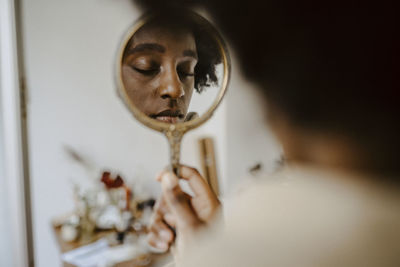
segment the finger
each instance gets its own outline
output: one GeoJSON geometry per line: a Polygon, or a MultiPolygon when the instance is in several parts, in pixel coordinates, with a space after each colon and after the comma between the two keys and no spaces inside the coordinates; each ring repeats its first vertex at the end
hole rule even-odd
{"type": "Polygon", "coordinates": [[[169,209],[174,216],[176,220],[176,224],[178,229],[180,229],[194,226],[201,223],[197,217],[190,204],[190,199],[181,189],[179,185],[178,177],[170,172],[166,172],[162,177],[161,181],[164,198],[167,204],[169,209]]]}
{"type": "Polygon", "coordinates": [[[149,227],[150,232],[154,233],[159,239],[161,241],[168,243],[168,244],[173,241],[174,237],[174,233],[173,232],[164,222],[160,220],[161,221],[157,221],[151,224],[150,229],[149,227]]]}
{"type": "Polygon", "coordinates": [[[157,235],[152,232],[150,232],[147,237],[147,243],[151,246],[155,248],[159,249],[162,251],[167,251],[169,247],[169,245],[168,243],[163,241],[159,239],[157,235]]]}
{"type": "MultiPolygon", "coordinates": [[[[158,220],[163,221],[167,224],[167,226],[173,229],[176,227],[176,222],[175,218],[168,208],[168,206],[164,198],[164,197],[161,196],[157,202],[155,208],[154,206],[154,211],[151,219],[151,223],[152,223],[158,220]]],[[[185,192],[186,196],[190,196],[186,194],[185,192]]]]}
{"type": "MultiPolygon", "coordinates": [[[[163,220],[169,227],[174,228],[176,227],[176,221],[175,217],[168,207],[168,206],[163,196],[161,203],[158,208],[155,212],[153,216],[154,219],[152,220],[163,220]]],[[[189,199],[190,199],[190,195],[186,194],[188,193],[183,192],[184,195],[189,199]]],[[[193,199],[191,203],[192,205],[193,203],[193,199]]]]}
{"type": "Polygon", "coordinates": [[[156,216],[160,216],[162,217],[165,215],[163,214],[169,213],[168,205],[167,205],[163,196],[162,194],[159,199],[158,199],[156,204],[154,208],[154,213],[158,215],[156,216]]]}
{"type": "MultiPolygon", "coordinates": [[[[188,181],[189,186],[195,195],[196,196],[204,196],[211,197],[217,199],[217,198],[206,181],[205,180],[195,168],[183,165],[181,165],[180,168],[180,174],[181,178],[188,181]]],[[[168,170],[162,170],[158,175],[156,179],[160,182],[163,175],[169,172],[168,170]]]]}
{"type": "Polygon", "coordinates": [[[156,175],[156,180],[159,181],[161,181],[162,176],[167,172],[169,171],[166,169],[165,169],[161,171],[156,175]]]}
{"type": "Polygon", "coordinates": [[[196,196],[209,195],[214,195],[209,185],[196,169],[194,168],[182,165],[180,169],[180,175],[183,179],[188,181],[189,186],[192,190],[193,192],[196,196]]]}
{"type": "Polygon", "coordinates": [[[163,220],[162,219],[164,215],[164,210],[166,206],[165,201],[161,200],[163,199],[161,197],[156,203],[154,207],[154,208],[150,221],[152,223],[159,220],[163,220]],[[163,202],[165,203],[162,203],[163,202]]]}
{"type": "Polygon", "coordinates": [[[173,214],[169,213],[164,214],[164,218],[163,216],[165,222],[170,226],[174,228],[176,227],[176,220],[173,214]]]}
{"type": "MultiPolygon", "coordinates": [[[[174,228],[176,227],[176,221],[174,216],[169,209],[164,197],[163,196],[160,200],[158,207],[155,210],[151,221],[160,220],[166,221],[165,222],[166,224],[171,227],[174,228]]],[[[191,197],[188,194],[184,193],[187,197],[191,197]]]]}

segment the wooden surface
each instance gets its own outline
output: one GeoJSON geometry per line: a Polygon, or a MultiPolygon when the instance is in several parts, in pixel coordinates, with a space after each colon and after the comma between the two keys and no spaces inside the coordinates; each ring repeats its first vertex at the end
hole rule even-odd
{"type": "Polygon", "coordinates": [[[200,157],[202,168],[203,175],[206,180],[215,194],[219,197],[219,188],[217,170],[217,166],[213,139],[209,137],[204,138],[200,138],[198,141],[199,145],[200,157]]]}

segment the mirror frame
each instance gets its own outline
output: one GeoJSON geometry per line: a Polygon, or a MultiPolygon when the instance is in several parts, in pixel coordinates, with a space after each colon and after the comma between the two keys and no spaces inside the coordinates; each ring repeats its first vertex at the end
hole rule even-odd
{"type": "Polygon", "coordinates": [[[226,45],[220,34],[212,23],[202,16],[191,10],[189,15],[202,22],[208,24],[212,34],[218,43],[219,48],[222,58],[222,63],[224,67],[222,82],[217,97],[213,102],[210,108],[203,114],[197,118],[186,122],[173,124],[156,120],[147,116],[136,107],[129,98],[127,94],[122,80],[121,65],[125,48],[129,41],[135,33],[156,15],[151,13],[146,14],[140,18],[128,28],[127,32],[124,35],[120,44],[116,58],[115,69],[115,78],[118,94],[126,106],[136,119],[148,127],[157,131],[167,134],[172,132],[177,133],[181,136],[188,131],[198,127],[207,121],[213,114],[221,102],[226,92],[230,80],[231,68],[230,56],[226,45]]]}

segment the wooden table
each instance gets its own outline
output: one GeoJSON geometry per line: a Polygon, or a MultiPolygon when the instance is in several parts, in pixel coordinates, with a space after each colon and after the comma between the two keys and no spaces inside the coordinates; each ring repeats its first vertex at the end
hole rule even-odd
{"type": "MultiPolygon", "coordinates": [[[[85,240],[81,240],[70,242],[65,242],[61,237],[61,226],[53,226],[53,228],[57,243],[61,253],[64,253],[82,246],[87,245],[100,239],[111,235],[115,235],[117,233],[113,230],[101,231],[96,231],[92,238],[85,240]]],[[[170,254],[166,253],[167,254],[149,254],[141,256],[138,258],[116,264],[115,267],[130,267],[143,266],[160,267],[170,262],[172,258],[170,254]],[[148,257],[150,259],[150,263],[146,265],[138,265],[138,262],[146,258],[144,257],[148,257]]],[[[63,267],[75,267],[77,266],[64,262],[63,263],[63,267]]],[[[131,234],[135,234],[133,231],[131,234]]]]}

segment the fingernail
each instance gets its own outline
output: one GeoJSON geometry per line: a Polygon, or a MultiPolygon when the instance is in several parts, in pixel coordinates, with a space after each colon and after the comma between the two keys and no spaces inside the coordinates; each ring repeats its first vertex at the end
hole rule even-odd
{"type": "Polygon", "coordinates": [[[161,230],[163,231],[159,231],[161,232],[159,233],[162,238],[165,239],[169,239],[170,237],[170,233],[168,231],[164,230],[161,230]]]}
{"type": "Polygon", "coordinates": [[[164,250],[168,249],[168,245],[164,242],[158,241],[156,244],[158,248],[164,250]]]}
{"type": "Polygon", "coordinates": [[[167,223],[173,223],[175,219],[175,218],[172,214],[168,213],[164,215],[164,218],[167,223]]]}
{"type": "Polygon", "coordinates": [[[164,170],[160,171],[156,176],[156,180],[159,181],[160,181],[164,172],[164,170]]]}
{"type": "Polygon", "coordinates": [[[162,182],[167,189],[171,189],[175,188],[178,184],[177,178],[172,174],[171,173],[167,173],[163,175],[162,182]]]}

